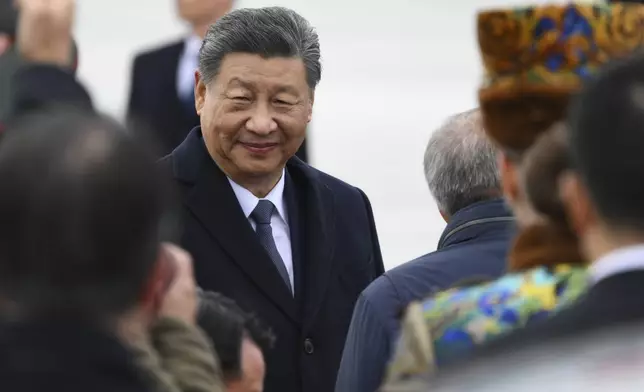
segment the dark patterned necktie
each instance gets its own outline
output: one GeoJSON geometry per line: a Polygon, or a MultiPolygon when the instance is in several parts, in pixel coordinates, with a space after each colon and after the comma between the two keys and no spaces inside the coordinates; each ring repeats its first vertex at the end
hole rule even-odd
{"type": "Polygon", "coordinates": [[[292,294],[292,289],[289,276],[282,258],[277,249],[272,232],[271,222],[271,218],[275,209],[274,204],[268,200],[260,200],[251,214],[251,217],[256,224],[256,232],[259,238],[260,243],[267,252],[285,283],[291,292],[292,294]]]}

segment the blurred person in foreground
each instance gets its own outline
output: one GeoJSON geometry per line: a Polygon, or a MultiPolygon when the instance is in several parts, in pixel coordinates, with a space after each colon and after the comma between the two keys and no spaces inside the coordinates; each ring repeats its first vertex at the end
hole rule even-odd
{"type": "Polygon", "coordinates": [[[535,141],[545,132],[564,132],[558,123],[564,119],[571,97],[598,68],[610,59],[627,55],[640,47],[643,30],[640,24],[634,26],[635,36],[624,30],[607,34],[614,26],[608,22],[618,15],[642,20],[642,8],[638,5],[595,6],[567,4],[480,12],[478,19],[479,43],[488,77],[478,93],[486,131],[502,147],[501,164],[505,194],[514,211],[521,230],[508,257],[508,268],[513,273],[491,283],[448,291],[413,306],[407,311],[406,324],[397,358],[392,365],[390,380],[400,380],[411,374],[430,372],[437,366],[445,366],[463,358],[479,345],[527,324],[538,322],[574,302],[587,288],[585,265],[587,259],[581,254],[578,239],[567,217],[558,189],[561,172],[566,168],[565,149],[557,155],[554,141],[543,151],[533,151],[535,141]],[[516,55],[517,47],[503,44],[516,41],[521,36],[536,37],[519,48],[529,54],[537,47],[543,53],[509,72],[505,67],[516,55]],[[495,28],[499,20],[505,20],[506,29],[495,28]],[[595,46],[602,52],[602,56],[593,56],[591,52],[595,46]]]}
{"type": "Polygon", "coordinates": [[[198,319],[199,326],[206,332],[217,352],[226,385],[227,392],[259,392],[263,391],[265,372],[264,354],[273,346],[275,338],[271,331],[264,326],[252,313],[245,312],[232,300],[214,292],[201,292],[198,319]]]}
{"type": "MultiPolygon", "coordinates": [[[[595,390],[641,390],[644,346],[641,334],[644,316],[644,187],[641,180],[644,176],[644,135],[642,131],[644,124],[644,57],[639,53],[628,60],[609,64],[594,81],[588,83],[572,105],[567,121],[569,128],[567,136],[570,147],[571,168],[562,179],[562,195],[570,221],[578,234],[583,251],[591,262],[589,269],[590,286],[586,294],[568,308],[541,323],[533,325],[483,347],[468,364],[450,369],[443,376],[429,384],[430,390],[451,390],[477,382],[477,387],[492,386],[483,373],[504,365],[511,360],[519,370],[528,368],[530,375],[541,369],[548,370],[554,385],[548,388],[553,391],[562,390],[559,386],[588,386],[595,390]],[[598,359],[595,363],[588,366],[589,359],[598,359]],[[548,350],[541,349],[545,342],[548,350]]],[[[519,374],[513,386],[523,391],[535,379],[519,374]]],[[[640,31],[630,37],[644,43],[644,32],[640,31]]],[[[632,19],[634,26],[642,26],[644,17],[632,19]]]]}
{"type": "MultiPolygon", "coordinates": [[[[207,33],[200,54],[200,70],[197,74],[196,102],[203,126],[193,129],[187,139],[159,164],[173,176],[184,202],[181,245],[192,254],[197,282],[203,289],[216,291],[234,299],[244,310],[255,312],[277,335],[276,345],[266,356],[267,374],[264,389],[269,392],[286,391],[327,392],[333,390],[353,307],[361,291],[385,271],[370,202],[361,190],[310,167],[294,155],[301,144],[312,116],[315,88],[321,77],[320,54],[318,36],[308,22],[294,11],[279,7],[235,10],[217,21],[207,33]]],[[[67,101],[78,107],[92,107],[87,92],[73,77],[54,66],[27,68],[17,77],[21,107],[43,107],[56,94],[56,101],[67,101]]]]}
{"type": "Polygon", "coordinates": [[[450,287],[456,282],[473,278],[494,279],[505,272],[507,251],[514,233],[514,220],[503,199],[495,147],[485,134],[479,110],[475,109],[454,115],[440,128],[433,133],[425,151],[424,162],[425,177],[441,214],[448,224],[439,241],[437,250],[387,272],[372,283],[360,296],[355,308],[338,376],[336,391],[372,392],[380,386],[389,360],[393,352],[392,346],[399,334],[401,312],[409,303],[450,287]]]}
{"type": "MultiPolygon", "coordinates": [[[[9,390],[37,390],[50,389],[108,391],[148,390],[158,392],[199,391],[220,391],[220,375],[215,356],[202,332],[195,326],[196,292],[190,256],[174,246],[161,244],[161,240],[174,238],[172,215],[173,204],[168,178],[160,172],[147,148],[128,136],[123,128],[114,122],[83,109],[88,107],[46,108],[48,93],[41,102],[32,94],[34,106],[13,120],[0,145],[0,186],[4,186],[0,209],[3,218],[0,224],[0,295],[5,301],[0,338],[3,380],[12,379],[21,385],[9,390]],[[25,363],[15,360],[19,357],[26,358],[25,363]]],[[[57,81],[56,76],[72,76],[58,64],[67,62],[75,4],[73,0],[22,0],[18,38],[21,55],[30,62],[21,72],[43,76],[42,80],[57,81]]],[[[75,87],[71,89],[62,88],[59,92],[69,94],[83,89],[75,87]]]]}
{"type": "MultiPolygon", "coordinates": [[[[572,167],[562,181],[562,191],[570,221],[580,237],[583,251],[592,262],[589,269],[591,284],[589,291],[574,305],[543,323],[516,333],[489,347],[491,351],[552,338],[561,338],[644,320],[644,188],[641,184],[644,177],[644,135],[641,130],[644,125],[644,57],[639,53],[630,59],[607,66],[597,79],[589,83],[575,103],[568,118],[572,167]]],[[[644,31],[640,31],[636,38],[644,44],[644,31]]],[[[644,15],[638,21],[644,22],[644,15]]]]}
{"type": "Polygon", "coordinates": [[[147,159],[117,125],[109,121],[68,112],[35,115],[22,119],[6,131],[0,146],[0,184],[3,194],[0,205],[0,293],[6,305],[2,310],[3,322],[0,328],[0,375],[5,389],[13,391],[58,390],[81,391],[133,391],[156,390],[152,376],[139,368],[128,346],[147,337],[148,331],[162,310],[166,291],[174,279],[175,250],[161,247],[158,236],[164,205],[161,179],[152,159],[147,159]]]}
{"type": "Polygon", "coordinates": [[[148,130],[153,133],[160,145],[159,157],[167,155],[184,140],[190,129],[200,124],[196,111],[194,98],[195,72],[198,66],[199,50],[209,26],[232,9],[234,0],[175,0],[178,14],[183,21],[190,25],[190,33],[188,37],[156,49],[137,55],[134,60],[132,69],[130,91],[127,110],[127,117],[132,129],[148,130]]]}

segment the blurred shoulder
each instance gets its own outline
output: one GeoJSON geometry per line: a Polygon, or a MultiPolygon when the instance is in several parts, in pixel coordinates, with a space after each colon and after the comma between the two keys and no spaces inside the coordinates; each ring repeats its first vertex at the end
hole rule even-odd
{"type": "Polygon", "coordinates": [[[184,40],[182,39],[151,48],[147,49],[136,54],[134,62],[137,64],[146,64],[150,62],[154,62],[165,58],[176,56],[180,56],[184,46],[184,40]]]}

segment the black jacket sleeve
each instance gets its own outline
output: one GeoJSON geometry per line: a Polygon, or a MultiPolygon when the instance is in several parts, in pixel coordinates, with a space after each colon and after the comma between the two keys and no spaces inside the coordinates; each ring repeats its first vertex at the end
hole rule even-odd
{"type": "Polygon", "coordinates": [[[372,245],[372,266],[374,274],[374,280],[385,272],[384,264],[382,256],[378,237],[372,208],[369,200],[365,193],[362,190],[358,189],[365,203],[369,220],[369,224],[370,234],[372,245]]]}
{"type": "Polygon", "coordinates": [[[53,106],[67,106],[79,110],[94,112],[92,101],[88,92],[76,79],[73,73],[52,65],[24,65],[17,72],[12,83],[13,91],[12,119],[53,106]]]}

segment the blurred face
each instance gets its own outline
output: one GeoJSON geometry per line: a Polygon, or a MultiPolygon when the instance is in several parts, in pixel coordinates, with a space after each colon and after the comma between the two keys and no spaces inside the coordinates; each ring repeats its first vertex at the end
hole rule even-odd
{"type": "Polygon", "coordinates": [[[598,218],[586,189],[579,177],[573,171],[568,171],[561,176],[559,183],[560,196],[566,209],[569,223],[580,240],[581,247],[586,257],[591,260],[596,259],[601,251],[600,249],[602,244],[598,218]]]}
{"type": "Polygon", "coordinates": [[[241,365],[242,375],[240,379],[234,380],[227,383],[227,392],[262,392],[265,374],[265,365],[263,355],[259,347],[248,338],[244,338],[242,343],[241,354],[241,365]]]}
{"type": "Polygon", "coordinates": [[[233,4],[233,0],[177,0],[178,12],[180,17],[184,20],[192,24],[211,24],[231,10],[233,4]]]}
{"type": "Polygon", "coordinates": [[[535,212],[525,196],[521,186],[521,171],[519,165],[510,159],[501,152],[498,158],[498,167],[500,168],[504,197],[511,208],[516,219],[517,223],[520,227],[525,227],[539,220],[538,214],[535,212]]]}
{"type": "Polygon", "coordinates": [[[277,182],[288,159],[294,155],[304,140],[307,126],[311,119],[313,98],[306,81],[305,65],[301,59],[289,58],[275,58],[265,59],[257,55],[233,52],[225,57],[217,77],[206,86],[197,72],[197,85],[195,90],[197,111],[200,116],[203,136],[210,154],[223,171],[232,179],[241,184],[268,179],[277,182]]]}

